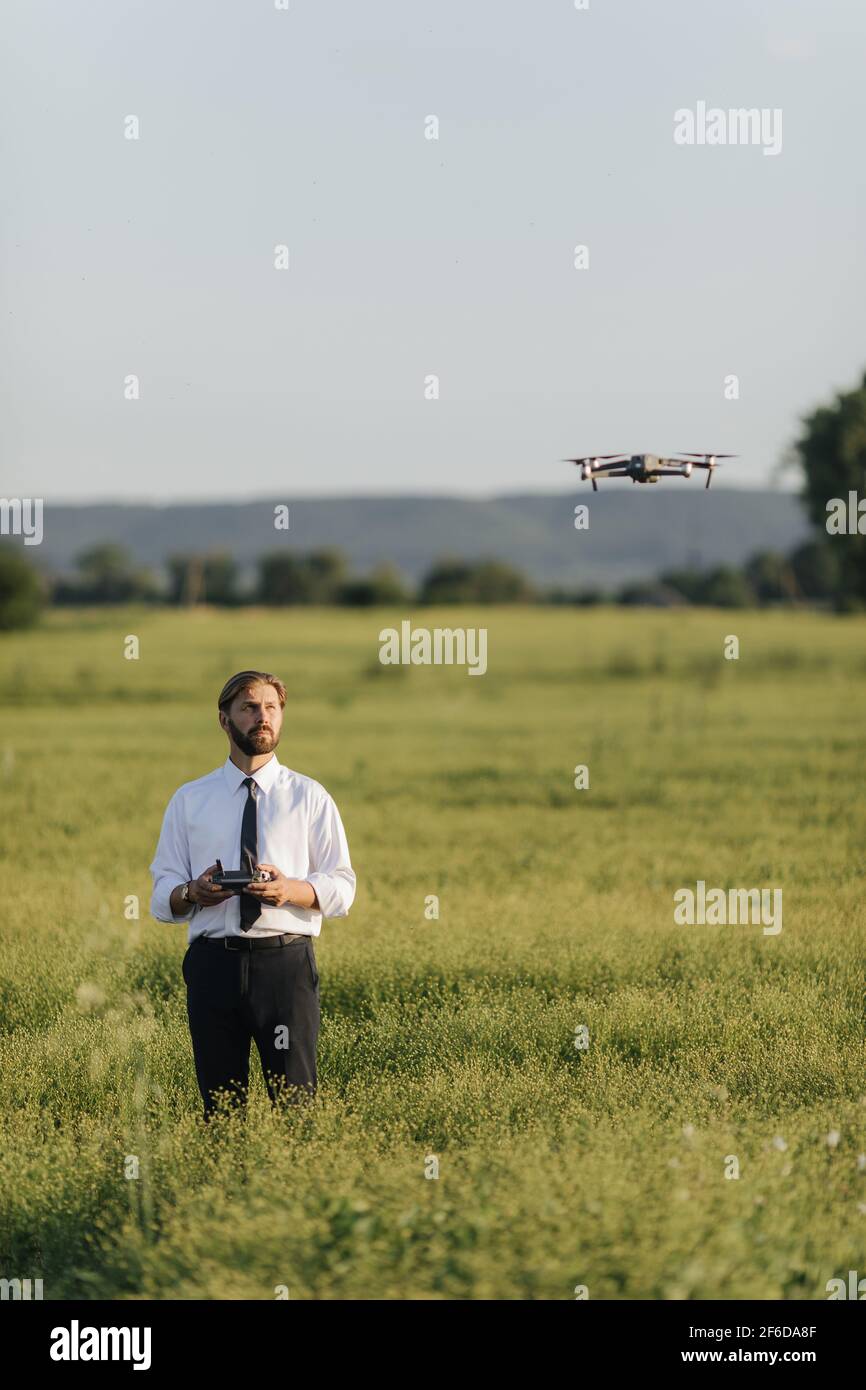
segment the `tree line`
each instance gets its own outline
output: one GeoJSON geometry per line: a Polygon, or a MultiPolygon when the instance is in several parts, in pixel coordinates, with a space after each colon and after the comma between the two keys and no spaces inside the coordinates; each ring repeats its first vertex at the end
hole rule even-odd
{"type": "Polygon", "coordinates": [[[59,605],[146,602],[192,606],[203,603],[229,607],[249,603],[278,606],[313,604],[355,607],[424,604],[558,603],[685,604],[737,607],[808,602],[844,611],[866,607],[866,517],[847,534],[828,534],[827,509],[831,499],[866,498],[866,374],[858,387],[802,419],[802,432],[789,454],[803,476],[802,499],[815,529],[813,538],[786,555],[770,551],[757,552],[743,566],[670,570],[649,581],[626,583],[614,591],[538,586],[516,568],[501,560],[440,559],[413,588],[391,565],[381,564],[364,577],[350,575],[345,555],[334,547],[301,554],[280,551],[261,556],[252,585],[244,582],[236,562],[229,552],[169,556],[164,580],[137,566],[125,548],[110,542],[91,547],[77,557],[75,576],[43,579],[15,546],[0,544],[0,628],[26,627],[36,621],[45,601],[59,605]]]}
{"type": "Polygon", "coordinates": [[[626,583],[613,590],[536,585],[518,569],[502,561],[444,559],[433,565],[416,586],[410,586],[392,566],[380,565],[364,578],[350,575],[346,556],[335,548],[302,554],[274,553],[261,557],[253,584],[242,586],[236,561],[227,553],[175,556],[168,563],[168,580],[160,584],[151,571],[139,569],[126,551],[112,542],[89,548],[78,557],[75,577],[49,581],[47,596],[37,575],[17,551],[0,554],[0,627],[26,626],[36,616],[45,598],[56,605],[103,605],[139,602],[180,606],[207,604],[229,607],[251,604],[270,606],[320,605],[353,607],[423,605],[536,603],[588,605],[603,603],[740,607],[807,602],[839,607],[840,558],[829,546],[811,540],[786,556],[770,551],[757,553],[742,567],[670,570],[653,580],[626,583]]]}

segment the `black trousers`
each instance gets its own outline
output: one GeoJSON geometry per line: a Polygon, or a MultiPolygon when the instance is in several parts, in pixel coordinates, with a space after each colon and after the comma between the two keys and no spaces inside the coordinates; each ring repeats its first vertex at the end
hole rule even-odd
{"type": "Polygon", "coordinates": [[[204,1117],[208,1121],[222,1098],[244,1106],[249,1083],[250,1042],[255,1040],[271,1102],[281,1096],[294,1104],[315,1094],[317,1083],[316,1058],[320,1022],[319,981],[312,938],[303,936],[258,949],[245,940],[240,949],[227,949],[223,938],[196,939],[188,948],[181,967],[187,990],[187,1008],[197,1079],[204,1104],[204,1117]]]}

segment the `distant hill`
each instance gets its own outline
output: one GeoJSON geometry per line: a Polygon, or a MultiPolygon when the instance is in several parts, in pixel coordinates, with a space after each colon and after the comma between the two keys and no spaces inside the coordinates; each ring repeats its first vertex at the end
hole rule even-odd
{"type": "Polygon", "coordinates": [[[331,545],[343,549],[356,572],[365,572],[378,562],[389,561],[416,581],[434,561],[446,555],[472,559],[495,557],[510,562],[539,583],[605,588],[681,565],[739,563],[756,550],[788,550],[810,533],[802,507],[793,493],[749,491],[663,483],[651,488],[615,485],[554,495],[532,494],[479,499],[433,496],[303,498],[290,504],[290,530],[274,530],[274,502],[264,500],[236,504],[206,503],[163,506],[109,504],[45,507],[43,544],[27,548],[28,558],[54,573],[70,573],[76,556],[87,547],[109,539],[126,547],[138,563],[160,571],[168,555],[185,552],[230,551],[247,574],[260,554],[285,547],[300,552],[331,545]],[[589,530],[574,530],[574,506],[579,501],[589,506],[589,530]]]}

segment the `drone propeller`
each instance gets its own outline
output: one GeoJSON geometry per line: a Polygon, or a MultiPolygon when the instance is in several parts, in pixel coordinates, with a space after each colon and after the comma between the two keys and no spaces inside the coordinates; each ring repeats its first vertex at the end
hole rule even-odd
{"type": "Polygon", "coordinates": [[[563,459],[563,461],[579,464],[597,461],[615,460],[620,458],[625,459],[631,455],[621,454],[597,455],[587,456],[580,458],[575,458],[563,459]]]}
{"type": "Polygon", "coordinates": [[[714,469],[719,466],[717,460],[739,457],[736,455],[723,453],[719,454],[706,453],[700,454],[690,451],[677,451],[688,457],[693,466],[706,469],[708,474],[705,488],[709,489],[714,469]]]}
{"type": "Polygon", "coordinates": [[[739,457],[738,455],[722,453],[714,453],[711,451],[676,451],[677,453],[696,458],[708,458],[722,459],[739,457]]]}

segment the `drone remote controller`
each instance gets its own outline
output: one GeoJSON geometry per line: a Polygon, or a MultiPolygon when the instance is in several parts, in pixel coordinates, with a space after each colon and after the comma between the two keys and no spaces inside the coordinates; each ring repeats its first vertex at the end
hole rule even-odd
{"type": "Polygon", "coordinates": [[[270,882],[272,876],[268,871],[254,867],[244,870],[224,870],[221,861],[217,859],[217,870],[211,877],[212,883],[235,893],[240,893],[253,882],[270,882]]]}

